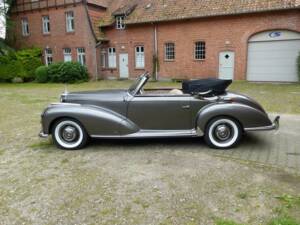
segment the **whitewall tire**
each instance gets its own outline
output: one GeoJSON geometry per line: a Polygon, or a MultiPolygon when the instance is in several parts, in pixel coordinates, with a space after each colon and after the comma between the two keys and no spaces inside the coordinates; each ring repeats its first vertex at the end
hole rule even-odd
{"type": "Polygon", "coordinates": [[[205,135],[205,140],[208,145],[213,148],[222,149],[228,149],[233,147],[237,145],[239,142],[241,138],[242,134],[242,129],[240,125],[236,120],[226,117],[219,117],[214,119],[209,122],[206,128],[205,135]]]}
{"type": "Polygon", "coordinates": [[[83,148],[86,145],[88,138],[86,131],[80,123],[72,119],[61,119],[54,124],[52,128],[52,136],[53,140],[57,147],[67,150],[74,150],[83,148]]]}

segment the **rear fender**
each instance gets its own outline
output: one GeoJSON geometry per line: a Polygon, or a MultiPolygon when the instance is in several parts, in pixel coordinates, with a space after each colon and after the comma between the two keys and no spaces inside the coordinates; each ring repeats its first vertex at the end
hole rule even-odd
{"type": "Polygon", "coordinates": [[[244,104],[234,103],[217,103],[211,104],[206,106],[199,111],[197,115],[197,128],[200,128],[204,133],[207,123],[212,119],[216,117],[223,116],[230,117],[237,120],[244,129],[249,128],[259,127],[263,127],[272,125],[272,123],[268,117],[265,113],[257,109],[250,106],[244,104]]]}
{"type": "Polygon", "coordinates": [[[46,135],[51,133],[51,127],[55,121],[61,118],[71,118],[75,119],[81,123],[89,134],[90,135],[115,136],[127,134],[131,134],[137,132],[139,129],[134,123],[128,120],[123,116],[117,113],[107,109],[100,107],[86,105],[68,104],[58,104],[49,106],[45,111],[42,116],[42,121],[43,131],[46,135]]]}

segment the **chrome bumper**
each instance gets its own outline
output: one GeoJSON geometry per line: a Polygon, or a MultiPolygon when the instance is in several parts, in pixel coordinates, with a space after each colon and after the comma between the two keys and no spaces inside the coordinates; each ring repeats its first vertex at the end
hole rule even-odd
{"type": "Polygon", "coordinates": [[[39,137],[42,138],[46,138],[50,135],[43,133],[42,130],[39,134],[39,137]]]}
{"type": "Polygon", "coordinates": [[[263,127],[259,127],[247,128],[243,129],[246,131],[263,131],[274,130],[278,130],[280,125],[280,116],[276,116],[276,117],[273,122],[272,125],[263,127]]]}

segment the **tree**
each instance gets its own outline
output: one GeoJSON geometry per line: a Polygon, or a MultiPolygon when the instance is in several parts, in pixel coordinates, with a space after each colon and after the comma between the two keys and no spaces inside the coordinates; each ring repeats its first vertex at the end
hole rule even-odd
{"type": "Polygon", "coordinates": [[[0,31],[1,33],[5,33],[10,25],[11,25],[9,16],[12,8],[16,1],[17,0],[0,0],[0,24],[3,26],[0,26],[0,31]]]}

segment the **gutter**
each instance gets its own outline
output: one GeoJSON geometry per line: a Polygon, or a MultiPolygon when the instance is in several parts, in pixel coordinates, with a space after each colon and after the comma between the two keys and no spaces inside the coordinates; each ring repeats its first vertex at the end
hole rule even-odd
{"type": "MultiPolygon", "coordinates": [[[[157,24],[154,24],[154,48],[155,56],[158,60],[158,45],[157,30],[157,24]]],[[[158,80],[158,63],[156,59],[155,64],[156,64],[155,67],[155,80],[158,80]]]]}

